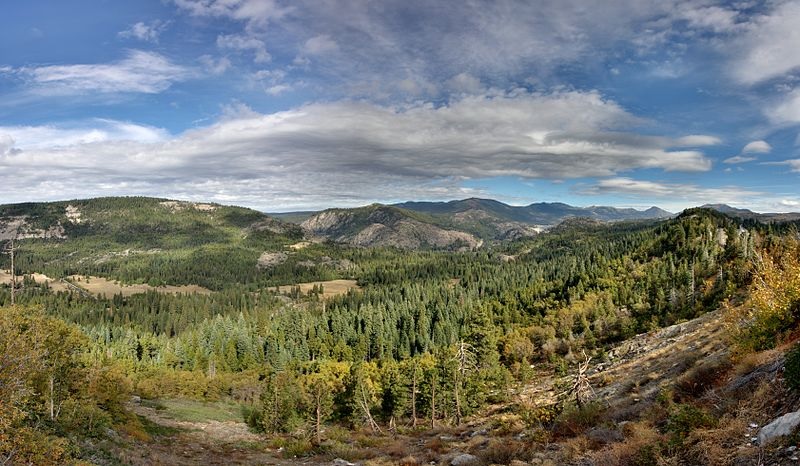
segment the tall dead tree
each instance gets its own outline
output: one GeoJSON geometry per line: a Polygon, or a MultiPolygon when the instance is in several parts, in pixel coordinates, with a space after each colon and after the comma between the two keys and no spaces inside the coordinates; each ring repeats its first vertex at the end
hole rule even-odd
{"type": "Polygon", "coordinates": [[[583,351],[584,362],[578,362],[578,367],[573,379],[573,383],[571,388],[568,393],[574,397],[577,407],[580,408],[595,395],[594,391],[590,384],[587,372],[590,366],[591,357],[586,355],[585,351],[583,351]]]}
{"type": "Polygon", "coordinates": [[[455,364],[454,371],[454,382],[455,414],[455,419],[456,425],[460,425],[462,421],[462,406],[460,393],[468,372],[476,368],[475,358],[472,346],[466,343],[463,340],[458,343],[454,360],[455,364]]]}
{"type": "Polygon", "coordinates": [[[10,264],[11,286],[11,302],[12,306],[15,305],[15,298],[16,296],[17,282],[15,264],[15,260],[16,252],[19,248],[15,244],[18,234],[18,229],[10,240],[5,246],[2,252],[10,256],[10,264]]]}

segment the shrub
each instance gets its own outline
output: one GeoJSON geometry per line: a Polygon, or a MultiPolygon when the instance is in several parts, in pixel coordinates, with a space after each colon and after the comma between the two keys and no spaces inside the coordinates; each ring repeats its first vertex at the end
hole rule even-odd
{"type": "Polygon", "coordinates": [[[800,389],[800,344],[796,344],[786,355],[784,370],[784,376],[786,384],[792,389],[796,390],[800,389]]]}
{"type": "Polygon", "coordinates": [[[729,307],[728,317],[735,342],[741,350],[748,351],[768,349],[774,347],[784,333],[795,327],[800,316],[800,248],[796,241],[790,241],[774,254],[764,254],[755,275],[749,298],[743,306],[737,308],[729,307]]]}
{"type": "Polygon", "coordinates": [[[573,404],[568,404],[559,415],[556,419],[553,429],[554,434],[564,436],[575,436],[598,424],[602,420],[605,410],[605,406],[597,401],[584,404],[581,408],[573,404]]]}
{"type": "Polygon", "coordinates": [[[693,430],[703,427],[707,428],[716,426],[716,419],[701,409],[689,404],[680,404],[675,407],[667,421],[666,427],[666,431],[671,434],[670,443],[674,445],[680,445],[693,430]]]}

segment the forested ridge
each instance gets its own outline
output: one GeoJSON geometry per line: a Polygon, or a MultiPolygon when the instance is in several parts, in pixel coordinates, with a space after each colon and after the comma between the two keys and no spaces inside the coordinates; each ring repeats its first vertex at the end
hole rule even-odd
{"type": "MultiPolygon", "coordinates": [[[[738,220],[707,209],[688,210],[672,220],[605,223],[574,219],[541,235],[467,252],[353,248],[324,242],[289,253],[287,261],[267,269],[256,265],[263,251],[283,251],[303,235],[289,226],[253,227],[270,220],[258,212],[221,206],[176,208],[167,201],[135,198],[64,202],[60,204],[2,207],[1,216],[28,215],[31,228],[46,228],[54,222],[63,224],[66,238],[31,238],[18,241],[17,275],[40,273],[58,277],[80,274],[155,284],[199,284],[216,291],[209,295],[157,293],[92,297],[66,292],[55,293],[27,278],[15,298],[26,309],[41,309],[48,317],[34,313],[43,322],[59,322],[83,340],[67,358],[79,371],[124,379],[115,400],[134,393],[146,398],[228,399],[242,403],[247,421],[257,431],[309,437],[323,443],[325,424],[384,429],[402,425],[456,425],[488,404],[505,401],[511,389],[524,383],[537,371],[567,372],[584,351],[601,359],[609,345],[639,334],[693,318],[711,310],[749,285],[756,255],[794,233],[793,225],[738,220]],[[275,286],[332,278],[356,278],[362,289],[323,300],[320,289],[277,293],[275,286]],[[72,223],[59,217],[67,205],[76,205],[88,221],[72,223]],[[157,252],[146,254],[107,255],[128,248],[157,252]],[[326,265],[334,260],[348,260],[347,269],[326,265]]],[[[36,425],[52,436],[67,436],[73,421],[58,413],[42,426],[41,406],[80,403],[105,413],[104,425],[135,423],[116,405],[93,398],[59,377],[50,399],[2,400],[17,413],[2,430],[36,425]]],[[[28,319],[10,308],[10,287],[0,287],[0,305],[15,319],[28,319]]],[[[4,324],[22,329],[28,325],[11,319],[4,324]]],[[[7,452],[11,444],[0,435],[0,450],[7,452]]],[[[0,269],[8,269],[8,257],[1,257],[0,269]]]]}

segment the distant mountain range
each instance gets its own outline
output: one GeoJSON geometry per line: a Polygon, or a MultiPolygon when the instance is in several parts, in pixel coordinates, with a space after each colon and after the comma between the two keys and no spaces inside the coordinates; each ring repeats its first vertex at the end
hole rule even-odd
{"type": "Polygon", "coordinates": [[[569,218],[587,218],[598,221],[610,221],[656,219],[672,217],[671,213],[655,207],[643,211],[602,206],[576,207],[561,203],[536,203],[526,206],[511,206],[495,200],[473,198],[446,202],[408,202],[391,205],[374,204],[366,207],[346,209],[330,209],[319,212],[296,212],[271,215],[286,221],[299,223],[308,234],[315,237],[362,246],[394,246],[404,248],[418,248],[422,247],[459,249],[477,247],[485,241],[501,241],[534,235],[569,218]]]}
{"type": "MultiPolygon", "coordinates": [[[[536,203],[525,206],[512,206],[493,200],[475,198],[445,202],[408,202],[392,205],[374,204],[357,208],[271,214],[236,207],[148,198],[102,198],[88,200],[0,205],[0,242],[15,237],[82,241],[86,243],[113,244],[116,252],[177,249],[189,251],[212,244],[228,247],[253,247],[253,256],[304,239],[330,241],[362,247],[383,246],[411,249],[438,249],[457,250],[474,249],[486,244],[532,236],[561,223],[654,220],[672,217],[671,213],[656,207],[643,210],[625,209],[603,206],[577,207],[562,203],[536,203]]],[[[721,204],[709,204],[701,207],[715,210],[728,216],[767,222],[800,220],[800,213],[778,214],[762,214],[721,204]]]]}
{"type": "Polygon", "coordinates": [[[800,220],[800,213],[757,213],[747,209],[737,208],[724,204],[706,204],[700,207],[711,209],[727,215],[733,217],[756,220],[766,223],[788,221],[800,220]]]}

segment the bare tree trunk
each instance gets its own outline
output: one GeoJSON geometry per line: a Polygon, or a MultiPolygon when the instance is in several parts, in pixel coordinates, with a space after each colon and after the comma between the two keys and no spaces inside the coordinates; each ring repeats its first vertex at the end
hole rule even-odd
{"type": "Polygon", "coordinates": [[[417,384],[418,364],[415,363],[413,367],[412,384],[411,398],[412,418],[412,427],[416,427],[418,422],[417,417],[416,406],[417,384]]]}
{"type": "Polygon", "coordinates": [[[10,254],[11,264],[11,275],[12,279],[11,294],[11,303],[13,307],[15,304],[16,287],[17,281],[16,282],[15,262],[15,252],[14,237],[11,240],[10,254]]]}
{"type": "Polygon", "coordinates": [[[366,394],[362,386],[361,391],[362,398],[359,404],[360,404],[366,420],[373,432],[378,433],[382,433],[380,427],[374,419],[371,414],[366,394]]]}
{"type": "Polygon", "coordinates": [[[456,412],[455,415],[455,422],[456,426],[460,425],[462,420],[460,401],[459,390],[459,381],[457,376],[454,385],[455,407],[456,412]]]}
{"type": "Polygon", "coordinates": [[[318,392],[315,394],[316,408],[316,423],[315,427],[316,443],[319,444],[321,443],[321,431],[322,417],[321,398],[322,394],[318,392]]]}
{"type": "Polygon", "coordinates": [[[54,402],[54,377],[52,374],[49,378],[49,409],[50,421],[54,421],[55,417],[54,402]]]}
{"type": "Polygon", "coordinates": [[[431,429],[435,428],[435,419],[436,417],[435,413],[436,408],[435,404],[436,394],[436,380],[435,375],[432,379],[432,383],[431,406],[431,429]]]}
{"type": "Polygon", "coordinates": [[[19,229],[17,231],[11,239],[9,244],[6,244],[2,252],[9,255],[11,264],[10,263],[11,271],[10,269],[11,281],[11,306],[15,305],[16,301],[16,296],[17,280],[15,270],[15,254],[18,247],[15,246],[15,241],[17,237],[19,229]]]}

